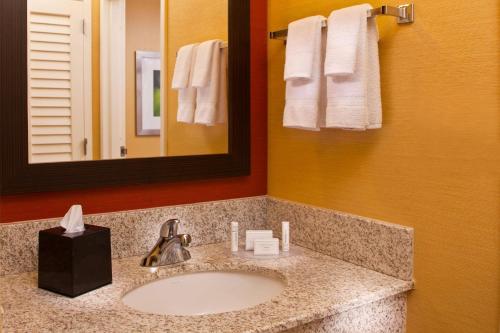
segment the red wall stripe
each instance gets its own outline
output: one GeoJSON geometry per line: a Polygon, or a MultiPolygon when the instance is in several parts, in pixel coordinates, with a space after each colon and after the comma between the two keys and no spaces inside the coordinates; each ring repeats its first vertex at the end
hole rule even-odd
{"type": "Polygon", "coordinates": [[[251,176],[202,181],[167,184],[158,184],[69,191],[5,196],[0,197],[0,223],[34,219],[41,219],[62,216],[71,205],[77,203],[82,204],[86,214],[155,207],[178,204],[235,198],[248,196],[263,195],[267,193],[267,0],[251,0],[251,161],[251,176]]]}

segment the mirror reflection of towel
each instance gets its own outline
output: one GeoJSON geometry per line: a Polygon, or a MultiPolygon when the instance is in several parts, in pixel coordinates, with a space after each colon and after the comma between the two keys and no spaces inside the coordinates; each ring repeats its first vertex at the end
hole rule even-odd
{"type": "Polygon", "coordinates": [[[195,63],[198,45],[199,44],[190,44],[180,48],[177,55],[172,82],[172,89],[178,90],[178,101],[177,122],[193,123],[196,103],[196,88],[192,87],[193,70],[195,63]]]}
{"type": "Polygon", "coordinates": [[[198,49],[193,77],[193,86],[197,88],[196,108],[195,113],[194,122],[198,124],[203,124],[208,126],[212,126],[219,123],[225,123],[227,116],[227,50],[223,49],[222,40],[210,40],[200,44],[198,49]]]}

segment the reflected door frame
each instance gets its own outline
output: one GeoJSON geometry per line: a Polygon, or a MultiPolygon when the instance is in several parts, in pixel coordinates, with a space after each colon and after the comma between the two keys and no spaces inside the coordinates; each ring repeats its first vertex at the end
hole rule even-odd
{"type": "Polygon", "coordinates": [[[126,117],[126,84],[125,80],[126,60],[125,46],[126,40],[126,0],[100,0],[100,100],[101,159],[117,159],[126,157],[124,153],[126,148],[126,125],[125,121],[126,117]]]}
{"type": "Polygon", "coordinates": [[[168,14],[167,10],[168,6],[167,0],[160,0],[160,57],[161,67],[160,78],[161,82],[160,91],[160,103],[161,107],[160,120],[161,125],[160,128],[160,156],[164,157],[168,156],[167,145],[167,130],[168,126],[167,125],[168,117],[166,116],[167,112],[167,89],[166,85],[168,84],[167,75],[167,55],[166,51],[167,43],[167,22],[168,14]]]}
{"type": "Polygon", "coordinates": [[[84,102],[84,133],[85,137],[84,142],[84,155],[83,160],[93,160],[93,111],[92,113],[93,105],[93,98],[92,90],[93,86],[92,79],[92,47],[93,43],[92,34],[92,0],[82,0],[84,8],[84,19],[83,24],[84,46],[84,90],[83,94],[84,102]]]}

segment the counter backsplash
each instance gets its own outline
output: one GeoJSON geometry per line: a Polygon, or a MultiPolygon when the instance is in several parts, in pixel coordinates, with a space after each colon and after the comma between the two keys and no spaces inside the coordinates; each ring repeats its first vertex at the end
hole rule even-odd
{"type": "Polygon", "coordinates": [[[267,220],[270,227],[275,231],[275,235],[280,236],[281,230],[280,221],[285,220],[290,221],[292,243],[315,251],[407,281],[412,280],[413,270],[413,229],[411,228],[355,215],[269,197],[267,203],[267,220]]]}
{"type": "MultiPolygon", "coordinates": [[[[291,243],[405,280],[412,280],[413,250],[413,229],[372,219],[287,201],[264,196],[138,210],[84,216],[85,223],[108,227],[111,231],[112,258],[120,258],[141,255],[147,252],[157,241],[161,224],[171,218],[179,218],[181,223],[179,232],[192,234],[193,246],[229,241],[231,221],[239,221],[239,235],[242,240],[246,229],[272,229],[278,238],[281,234],[281,221],[285,220],[290,221],[291,243]]],[[[37,270],[37,259],[38,231],[59,225],[60,218],[52,219],[0,224],[0,276],[37,270]]]]}
{"type": "MultiPolygon", "coordinates": [[[[142,255],[152,248],[158,239],[161,225],[169,219],[176,218],[180,219],[179,233],[189,233],[192,237],[192,246],[202,245],[221,242],[229,239],[231,221],[239,221],[241,233],[246,229],[261,229],[266,227],[266,208],[267,200],[266,196],[171,206],[150,209],[116,212],[84,216],[84,223],[107,227],[111,229],[112,258],[121,258],[142,255]]],[[[59,225],[60,218],[52,219],[20,222],[5,224],[0,224],[0,276],[37,270],[38,236],[38,231],[59,225]]]]}

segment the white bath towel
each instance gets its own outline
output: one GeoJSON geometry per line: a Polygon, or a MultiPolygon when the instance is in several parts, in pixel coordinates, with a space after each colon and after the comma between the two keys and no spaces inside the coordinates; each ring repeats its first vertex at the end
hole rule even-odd
{"type": "Polygon", "coordinates": [[[178,52],[172,81],[172,89],[178,90],[178,101],[177,122],[192,123],[194,122],[194,115],[196,103],[196,88],[192,88],[192,80],[193,70],[196,58],[197,44],[192,44],[181,47],[178,52]]]}
{"type": "Polygon", "coordinates": [[[378,47],[378,34],[375,20],[367,18],[367,11],[372,8],[369,4],[357,5],[332,12],[328,20],[328,32],[325,65],[325,74],[327,78],[327,96],[326,119],[325,127],[355,130],[362,130],[376,128],[380,128],[382,124],[382,114],[380,90],[380,81],[378,47]]]}
{"type": "Polygon", "coordinates": [[[323,53],[324,39],[322,31],[322,22],[326,19],[321,16],[314,16],[291,23],[291,27],[295,26],[308,27],[303,29],[294,29],[289,30],[287,46],[286,65],[290,63],[289,70],[289,77],[286,81],[286,100],[283,121],[284,127],[318,131],[324,122],[323,94],[325,85],[323,71],[323,53]],[[296,50],[301,49],[300,45],[294,45],[289,41],[302,41],[307,44],[308,51],[294,52],[289,52],[288,49],[292,47],[296,50]],[[298,71],[299,65],[302,62],[304,66],[302,72],[298,71]],[[293,33],[297,30],[300,36],[296,38],[293,33]],[[306,30],[309,37],[304,37],[306,30]]]}
{"type": "Polygon", "coordinates": [[[225,54],[224,50],[221,51],[222,41],[218,40],[204,42],[200,44],[197,55],[197,59],[194,71],[194,79],[198,80],[197,85],[193,84],[197,87],[197,93],[195,117],[195,123],[211,126],[225,121],[225,110],[222,109],[228,107],[224,102],[223,106],[219,101],[222,95],[221,88],[221,81],[227,77],[222,77],[222,65],[226,68],[225,61],[221,61],[221,55],[225,54]],[[206,84],[201,86],[205,80],[206,84]],[[211,60],[208,63],[207,59],[211,60]]]}

